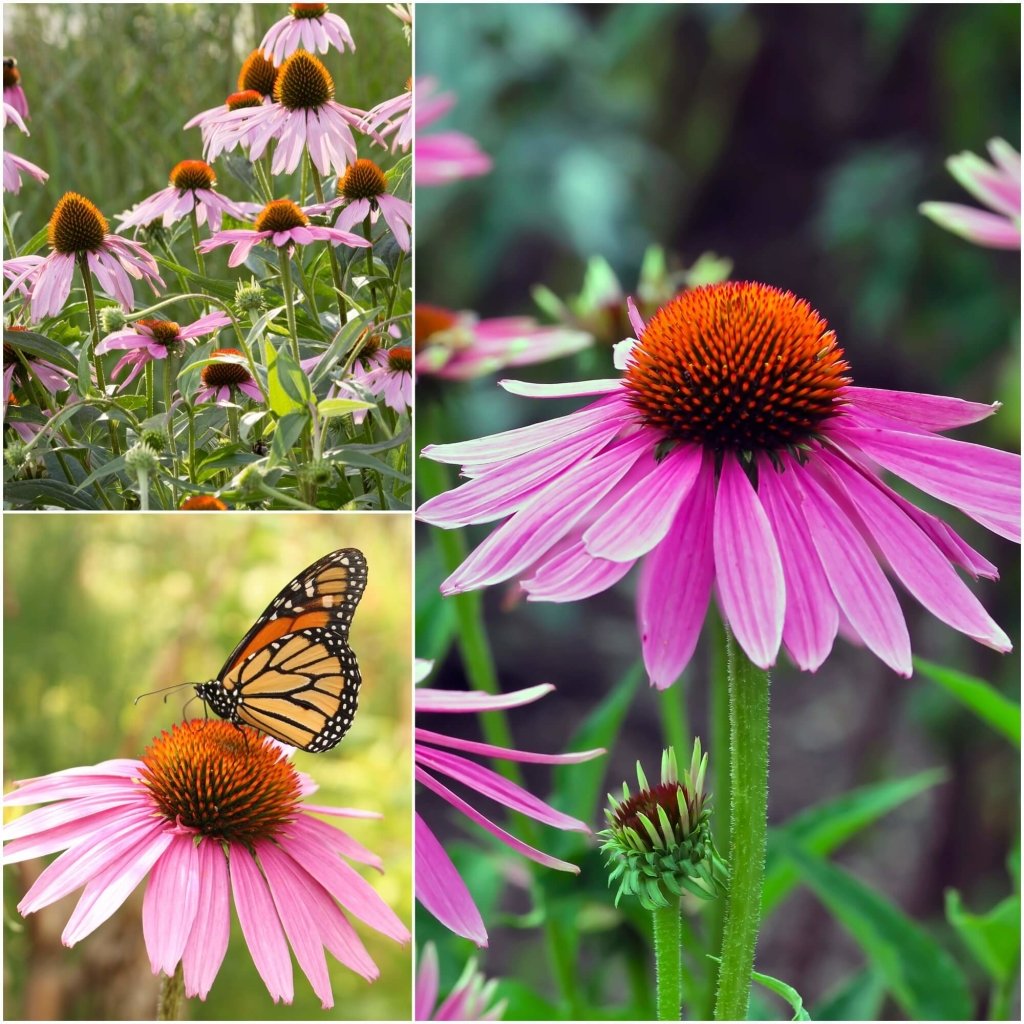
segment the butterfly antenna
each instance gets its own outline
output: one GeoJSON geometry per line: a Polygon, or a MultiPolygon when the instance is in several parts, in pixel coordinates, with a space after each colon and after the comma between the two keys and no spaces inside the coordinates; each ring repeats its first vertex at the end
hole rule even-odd
{"type": "Polygon", "coordinates": [[[197,684],[189,682],[183,682],[165,687],[156,689],[152,691],[148,691],[137,696],[133,702],[133,706],[137,704],[142,698],[164,693],[163,701],[166,703],[170,691],[176,690],[186,686],[193,686],[197,684]]]}

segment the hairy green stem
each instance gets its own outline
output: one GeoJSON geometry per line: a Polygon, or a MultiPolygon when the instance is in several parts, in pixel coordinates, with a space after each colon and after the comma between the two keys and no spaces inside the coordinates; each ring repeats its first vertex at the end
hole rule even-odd
{"type": "Polygon", "coordinates": [[[199,248],[200,242],[199,226],[195,208],[193,205],[190,215],[191,231],[197,266],[199,273],[202,277],[206,277],[205,262],[204,257],[199,248]]]}
{"type": "Polygon", "coordinates": [[[290,260],[286,248],[282,247],[279,251],[279,258],[282,288],[286,307],[286,314],[292,350],[297,365],[301,363],[298,340],[296,319],[293,300],[293,293],[290,260]]]}
{"type": "Polygon", "coordinates": [[[385,317],[385,322],[391,320],[398,295],[401,289],[401,273],[405,257],[405,251],[400,249],[393,276],[393,284],[385,317]]]}
{"type": "Polygon", "coordinates": [[[730,834],[730,881],[725,903],[725,916],[715,1020],[746,1020],[753,967],[760,922],[766,851],[767,826],[769,696],[769,674],[752,663],[726,626],[726,640],[728,660],[732,808],[730,834]]]}
{"type": "Polygon", "coordinates": [[[9,254],[7,258],[10,259],[17,257],[18,251],[8,217],[6,205],[3,206],[3,224],[5,239],[9,254]]]}
{"type": "MultiPolygon", "coordinates": [[[[344,292],[341,272],[334,246],[328,241],[326,242],[332,277],[338,307],[339,321],[339,327],[345,325],[345,301],[343,297],[344,292]]],[[[307,160],[312,179],[316,197],[319,204],[325,204],[325,198],[320,175],[307,150],[307,160]]]]}
{"type": "Polygon", "coordinates": [[[299,509],[309,511],[322,511],[314,506],[306,503],[295,498],[285,492],[279,490],[261,481],[259,486],[261,491],[268,496],[288,506],[299,509]]]}
{"type": "Polygon", "coordinates": [[[682,975],[680,948],[680,907],[678,899],[672,899],[669,906],[652,911],[656,973],[657,999],[657,1020],[662,1021],[676,1021],[681,1019],[682,975]]]}
{"type": "Polygon", "coordinates": [[[144,370],[144,374],[146,397],[147,418],[151,418],[155,416],[155,368],[153,359],[149,359],[145,364],[144,370]]]}
{"type": "Polygon", "coordinates": [[[373,307],[377,307],[377,299],[376,286],[374,280],[373,255],[372,244],[372,227],[371,214],[367,214],[363,222],[363,230],[366,240],[371,244],[365,249],[366,261],[366,270],[371,292],[371,303],[373,307]]]}
{"type": "Polygon", "coordinates": [[[269,154],[267,154],[266,161],[266,165],[259,160],[253,161],[252,165],[259,185],[263,192],[264,203],[270,203],[273,199],[273,192],[269,169],[269,154]]]}
{"type": "Polygon", "coordinates": [[[161,974],[156,1019],[162,1021],[182,1020],[185,1000],[182,963],[179,962],[173,975],[169,976],[161,974]]]}
{"type": "MultiPolygon", "coordinates": [[[[92,360],[98,388],[101,394],[106,395],[106,383],[101,360],[95,351],[100,339],[100,332],[91,273],[84,256],[79,257],[79,266],[84,284],[92,333],[92,360]]],[[[121,455],[121,449],[116,427],[113,419],[108,418],[108,430],[112,452],[115,457],[121,455]]]]}
{"type": "Polygon", "coordinates": [[[167,355],[164,361],[164,372],[163,376],[165,409],[167,420],[167,432],[169,440],[169,451],[171,462],[172,479],[171,488],[173,507],[178,508],[178,492],[176,478],[178,473],[177,446],[174,427],[173,399],[177,365],[178,361],[172,347],[168,347],[167,355]]]}

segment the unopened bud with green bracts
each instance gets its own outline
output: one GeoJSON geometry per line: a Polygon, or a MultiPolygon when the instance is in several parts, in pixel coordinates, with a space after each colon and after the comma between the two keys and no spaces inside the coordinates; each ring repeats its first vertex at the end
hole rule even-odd
{"type": "Polygon", "coordinates": [[[724,894],[728,879],[728,869],[715,847],[710,827],[709,795],[704,792],[707,759],[697,738],[694,745],[690,769],[679,775],[674,749],[663,751],[660,784],[650,786],[638,761],[637,768],[638,792],[631,795],[628,784],[624,783],[621,798],[609,795],[609,806],[605,812],[609,827],[600,833],[603,853],[610,871],[608,884],[617,883],[616,906],[623,895],[635,896],[644,908],[652,911],[669,905],[685,891],[704,899],[712,899],[724,894]]]}

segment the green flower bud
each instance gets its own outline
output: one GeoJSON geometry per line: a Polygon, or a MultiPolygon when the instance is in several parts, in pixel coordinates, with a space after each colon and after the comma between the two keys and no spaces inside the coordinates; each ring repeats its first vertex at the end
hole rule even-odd
{"type": "Polygon", "coordinates": [[[167,435],[162,431],[154,429],[147,429],[142,432],[141,438],[141,442],[149,447],[158,453],[162,452],[167,449],[168,440],[167,435]]]}
{"type": "Polygon", "coordinates": [[[235,289],[234,304],[239,316],[244,317],[248,316],[253,318],[259,315],[266,307],[263,288],[254,276],[249,283],[239,282],[235,289]]]}
{"type": "Polygon", "coordinates": [[[660,785],[650,786],[639,763],[637,767],[638,791],[634,796],[624,782],[621,800],[609,795],[609,806],[605,812],[609,827],[600,833],[603,852],[609,872],[609,884],[617,881],[616,906],[623,895],[635,896],[644,908],[652,911],[678,900],[684,890],[703,899],[712,899],[724,894],[729,871],[715,847],[710,827],[709,795],[704,792],[707,758],[696,739],[690,769],[679,777],[674,750],[663,752],[660,785]]]}
{"type": "Polygon", "coordinates": [[[330,482],[333,472],[331,464],[320,461],[302,465],[298,471],[298,478],[306,483],[316,486],[323,486],[330,482]]]}
{"type": "Polygon", "coordinates": [[[127,316],[120,306],[108,305],[97,310],[101,333],[105,335],[124,329],[128,323],[127,316]]]}
{"type": "Polygon", "coordinates": [[[126,467],[136,475],[150,474],[155,472],[159,464],[158,454],[154,449],[144,442],[137,442],[125,454],[124,459],[126,467]]]}

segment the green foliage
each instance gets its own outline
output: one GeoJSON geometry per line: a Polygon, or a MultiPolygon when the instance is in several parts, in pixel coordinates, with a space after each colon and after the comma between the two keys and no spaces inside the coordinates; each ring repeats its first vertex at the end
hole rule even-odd
{"type": "Polygon", "coordinates": [[[993,981],[1002,985],[1012,983],[1019,969],[1021,946],[1021,910],[1019,894],[1006,897],[984,915],[975,915],[964,909],[960,892],[951,889],[946,892],[946,916],[962,941],[993,981]]]}

